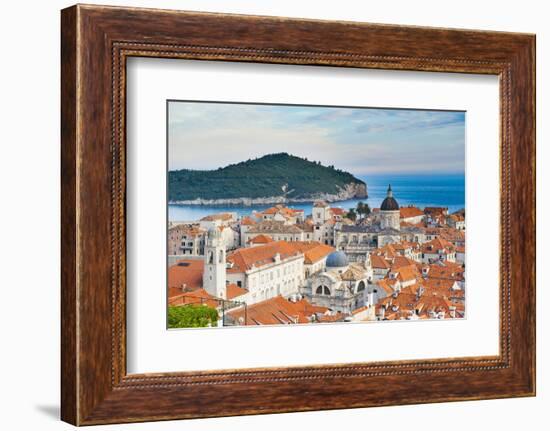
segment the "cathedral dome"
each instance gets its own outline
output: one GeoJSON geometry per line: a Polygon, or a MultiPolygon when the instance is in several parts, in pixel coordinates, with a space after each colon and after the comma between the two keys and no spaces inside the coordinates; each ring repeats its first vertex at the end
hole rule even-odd
{"type": "Polygon", "coordinates": [[[328,267],[337,268],[345,267],[349,265],[349,261],[346,255],[343,251],[335,251],[328,255],[326,262],[326,266],[328,267]]]}
{"type": "Polygon", "coordinates": [[[382,211],[398,211],[399,209],[399,205],[393,196],[393,191],[392,193],[391,185],[389,185],[387,192],[387,196],[382,203],[380,209],[382,211]]]}

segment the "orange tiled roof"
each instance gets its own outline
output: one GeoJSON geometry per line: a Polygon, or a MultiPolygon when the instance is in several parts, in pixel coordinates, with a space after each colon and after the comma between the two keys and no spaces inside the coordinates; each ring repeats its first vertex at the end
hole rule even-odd
{"type": "Polygon", "coordinates": [[[465,241],[465,232],[463,231],[452,228],[442,228],[439,232],[439,237],[443,239],[447,240],[451,242],[461,242],[465,241]]]}
{"type": "Polygon", "coordinates": [[[406,207],[400,207],[400,218],[410,218],[412,217],[423,216],[424,214],[425,213],[418,208],[413,206],[408,206],[406,207]]]}
{"type": "Polygon", "coordinates": [[[439,278],[425,278],[422,283],[427,292],[439,294],[445,296],[450,296],[453,291],[451,290],[452,286],[456,283],[456,280],[439,278]]]}
{"type": "Polygon", "coordinates": [[[413,265],[418,266],[418,263],[414,261],[414,260],[404,256],[396,256],[393,260],[391,264],[391,269],[396,271],[400,268],[405,266],[409,266],[413,265]]]}
{"type": "Polygon", "coordinates": [[[313,315],[317,313],[324,313],[329,310],[324,307],[314,306],[304,299],[300,301],[294,302],[289,301],[279,295],[273,298],[253,304],[247,307],[246,312],[244,307],[228,312],[228,316],[232,318],[237,322],[242,321],[246,318],[246,325],[268,325],[281,324],[310,323],[313,315]]]}
{"type": "Polygon", "coordinates": [[[226,221],[231,220],[234,216],[230,213],[217,213],[219,214],[214,214],[206,216],[202,218],[201,217],[201,221],[217,221],[215,220],[226,221]]]}
{"type": "Polygon", "coordinates": [[[255,221],[249,217],[243,217],[241,221],[241,225],[252,225],[256,224],[256,221],[255,221]]]}
{"type": "Polygon", "coordinates": [[[393,289],[388,282],[388,280],[386,279],[381,279],[376,282],[379,287],[383,289],[386,293],[387,295],[391,295],[392,294],[394,290],[393,289]]]}
{"type": "Polygon", "coordinates": [[[435,264],[429,265],[428,268],[427,278],[432,278],[449,279],[459,281],[463,281],[465,269],[459,264],[451,262],[446,261],[435,264]]]}
{"type": "Polygon", "coordinates": [[[249,240],[248,242],[252,244],[266,244],[274,241],[270,236],[263,234],[259,234],[261,235],[258,235],[249,240]]]}
{"type": "Polygon", "coordinates": [[[181,294],[169,297],[168,304],[170,306],[199,305],[205,305],[213,308],[217,308],[219,304],[217,300],[205,290],[202,288],[190,292],[180,293],[181,294]]]}
{"type": "Polygon", "coordinates": [[[385,257],[386,258],[391,258],[397,256],[398,254],[396,250],[393,246],[392,244],[387,244],[384,246],[373,250],[373,254],[374,254],[385,257]]]}
{"type": "Polygon", "coordinates": [[[400,282],[404,282],[414,280],[418,278],[419,274],[415,265],[410,265],[408,266],[404,266],[400,267],[397,271],[398,273],[397,278],[400,282]]]}
{"type": "Polygon", "coordinates": [[[423,294],[419,299],[416,305],[416,309],[419,310],[419,315],[421,318],[425,318],[429,317],[429,311],[441,312],[445,312],[445,317],[449,317],[449,307],[453,305],[447,298],[440,296],[433,295],[429,295],[423,294]]]}
{"type": "Polygon", "coordinates": [[[344,320],[347,315],[342,313],[338,313],[334,314],[325,314],[318,316],[318,320],[316,320],[320,323],[329,323],[340,322],[344,321],[344,320]]]}
{"type": "Polygon", "coordinates": [[[390,269],[390,265],[386,260],[385,258],[379,255],[373,254],[372,253],[370,257],[371,261],[371,265],[373,268],[380,269],[390,269]]]}
{"type": "Polygon", "coordinates": [[[169,267],[168,272],[168,279],[169,297],[176,294],[182,293],[182,287],[188,290],[195,290],[202,287],[202,280],[204,269],[204,260],[187,259],[183,259],[178,261],[175,265],[169,267]]]}
{"type": "Polygon", "coordinates": [[[381,304],[387,306],[391,310],[392,307],[395,306],[401,311],[408,310],[414,310],[417,299],[416,295],[409,293],[398,293],[397,297],[389,296],[385,298],[380,301],[381,304]]]}
{"type": "Polygon", "coordinates": [[[455,250],[455,246],[451,242],[440,237],[438,237],[426,243],[422,244],[422,252],[431,254],[436,253],[440,250],[442,250],[445,252],[451,252],[455,250]]]}
{"type": "Polygon", "coordinates": [[[231,283],[233,284],[228,284],[226,287],[226,296],[228,300],[234,299],[239,297],[248,293],[248,290],[238,286],[237,284],[231,283]]]}
{"type": "Polygon", "coordinates": [[[247,248],[241,248],[236,250],[227,256],[227,261],[233,264],[233,267],[229,268],[227,272],[232,273],[236,273],[245,272],[253,267],[253,266],[258,267],[273,263],[276,255],[279,254],[282,260],[294,256],[298,256],[302,254],[285,241],[278,241],[263,245],[247,248]]]}
{"type": "Polygon", "coordinates": [[[302,213],[305,211],[301,209],[295,209],[286,207],[286,206],[281,205],[277,205],[275,206],[267,209],[262,212],[263,214],[270,215],[280,213],[287,216],[293,216],[297,214],[302,213]]]}
{"type": "Polygon", "coordinates": [[[179,225],[171,226],[169,229],[169,233],[179,233],[188,235],[193,236],[197,236],[206,232],[197,225],[183,224],[177,224],[179,225]]]}
{"type": "Polygon", "coordinates": [[[304,254],[304,263],[308,264],[312,264],[319,261],[327,256],[335,250],[333,247],[317,242],[313,241],[305,242],[299,241],[294,242],[288,242],[289,245],[294,248],[299,252],[304,254]]]}
{"type": "Polygon", "coordinates": [[[429,214],[433,216],[437,216],[442,215],[449,210],[448,209],[447,207],[425,207],[424,209],[424,213],[427,214],[429,214]]]}

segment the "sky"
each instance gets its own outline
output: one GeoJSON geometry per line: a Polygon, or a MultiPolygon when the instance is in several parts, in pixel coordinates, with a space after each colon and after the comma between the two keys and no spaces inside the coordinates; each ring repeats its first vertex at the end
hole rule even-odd
{"type": "Polygon", "coordinates": [[[274,105],[211,103],[170,101],[168,107],[168,123],[169,169],[192,169],[209,170],[272,153],[285,152],[348,171],[354,175],[399,174],[450,174],[465,173],[465,113],[461,111],[437,111],[394,109],[274,105]]]}

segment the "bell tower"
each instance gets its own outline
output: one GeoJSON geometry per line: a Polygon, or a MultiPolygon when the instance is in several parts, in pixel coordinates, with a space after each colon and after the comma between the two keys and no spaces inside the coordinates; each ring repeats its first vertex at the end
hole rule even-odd
{"type": "Polygon", "coordinates": [[[205,262],[203,276],[203,288],[211,295],[222,299],[226,299],[226,252],[221,237],[221,233],[217,227],[213,227],[208,230],[205,247],[205,262]]]}

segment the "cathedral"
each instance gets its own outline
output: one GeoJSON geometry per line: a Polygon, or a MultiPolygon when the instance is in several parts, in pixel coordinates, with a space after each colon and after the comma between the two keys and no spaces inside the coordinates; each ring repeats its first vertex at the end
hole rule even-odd
{"type": "Polygon", "coordinates": [[[364,262],[350,262],[344,252],[340,251],[335,251],[329,255],[326,261],[326,269],[313,275],[306,286],[301,290],[307,300],[316,305],[330,308],[331,310],[343,313],[350,314],[354,310],[361,307],[373,304],[373,296],[367,287],[373,278],[373,272],[368,255],[364,262]]]}
{"type": "Polygon", "coordinates": [[[379,213],[372,224],[364,225],[343,225],[341,229],[337,232],[336,245],[337,249],[345,252],[348,257],[353,261],[363,261],[366,254],[375,248],[382,247],[387,244],[396,243],[401,241],[400,221],[400,208],[398,202],[394,197],[391,185],[388,185],[387,194],[381,205],[379,213]]]}

